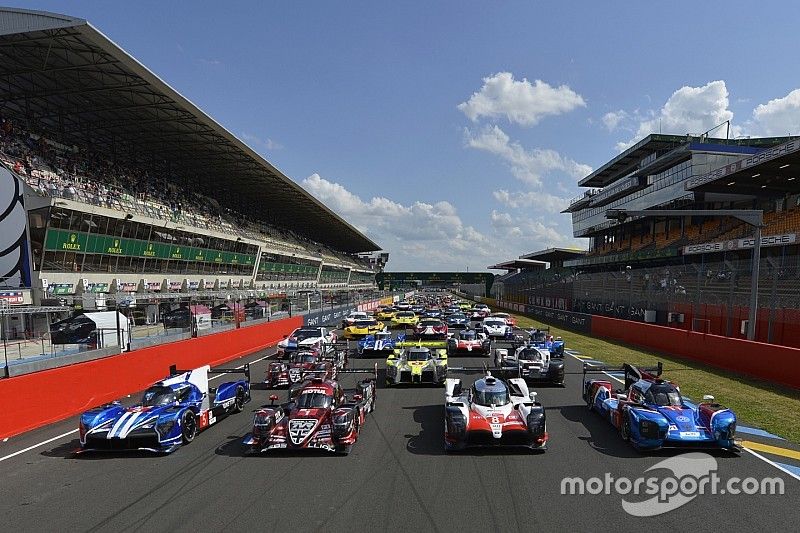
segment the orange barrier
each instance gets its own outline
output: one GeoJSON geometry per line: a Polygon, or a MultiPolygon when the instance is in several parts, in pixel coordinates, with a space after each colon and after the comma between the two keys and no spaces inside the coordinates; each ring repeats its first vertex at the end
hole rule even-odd
{"type": "Polygon", "coordinates": [[[796,348],[720,336],[649,324],[594,315],[592,319],[592,336],[619,341],[645,348],[686,358],[726,370],[756,378],[800,389],[800,349],[796,348]]]}
{"type": "Polygon", "coordinates": [[[174,364],[183,369],[191,369],[207,364],[218,365],[275,344],[294,329],[303,325],[302,315],[258,325],[159,345],[104,358],[0,380],[0,438],[12,436],[78,414],[89,408],[109,402],[143,389],[168,374],[169,366],[174,364]]]}

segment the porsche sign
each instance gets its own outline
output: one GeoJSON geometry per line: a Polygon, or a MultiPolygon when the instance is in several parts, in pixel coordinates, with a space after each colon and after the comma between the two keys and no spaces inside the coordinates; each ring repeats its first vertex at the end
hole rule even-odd
{"type": "MultiPolygon", "coordinates": [[[[754,244],[754,237],[739,239],[690,245],[683,247],[683,255],[722,252],[749,249],[753,248],[754,244]]],[[[792,245],[796,243],[796,233],[765,236],[761,238],[761,247],[792,245]]]]}

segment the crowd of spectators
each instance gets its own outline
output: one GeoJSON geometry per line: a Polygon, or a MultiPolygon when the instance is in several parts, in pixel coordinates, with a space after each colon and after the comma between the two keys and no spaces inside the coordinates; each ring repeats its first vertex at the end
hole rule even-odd
{"type": "Polygon", "coordinates": [[[0,115],[0,159],[41,195],[67,199],[201,228],[218,230],[268,243],[278,248],[295,253],[303,253],[360,268],[371,268],[368,261],[352,257],[300,236],[285,228],[277,228],[248,218],[234,210],[223,208],[215,200],[183,187],[178,180],[156,174],[147,170],[130,168],[117,164],[98,154],[94,154],[76,146],[68,146],[55,141],[43,134],[20,126],[11,118],[0,115]]]}

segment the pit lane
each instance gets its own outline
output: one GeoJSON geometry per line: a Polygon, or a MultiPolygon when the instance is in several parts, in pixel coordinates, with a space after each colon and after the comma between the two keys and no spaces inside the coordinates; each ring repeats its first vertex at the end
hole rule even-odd
{"type": "MultiPolygon", "coordinates": [[[[634,518],[623,511],[619,494],[568,496],[559,493],[563,477],[624,476],[632,479],[645,475],[645,470],[675,453],[641,455],[625,444],[608,424],[587,410],[580,396],[581,366],[574,358],[566,357],[567,379],[566,388],[537,387],[539,398],[548,411],[549,450],[545,454],[492,450],[445,455],[442,448],[443,388],[430,387],[379,388],[376,407],[348,458],[315,454],[284,454],[243,458],[240,440],[251,429],[249,411],[268,401],[269,392],[261,384],[268,360],[252,363],[253,401],[244,414],[233,416],[201,433],[193,443],[166,457],[145,454],[72,456],[79,443],[75,432],[1,462],[0,509],[8,530],[164,531],[251,529],[273,531],[398,530],[470,531],[572,528],[578,530],[628,528],[648,522],[659,528],[710,530],[784,529],[800,517],[797,505],[800,483],[751,455],[716,454],[719,477],[779,477],[784,480],[785,496],[701,495],[677,510],[652,518],[634,518]]],[[[0,446],[3,457],[77,428],[76,417],[23,435],[0,446]]],[[[488,358],[456,357],[450,366],[480,366],[488,358]]],[[[224,365],[234,366],[263,358],[275,351],[270,350],[224,365]]],[[[351,367],[368,368],[382,359],[351,359],[351,367]]],[[[364,375],[345,376],[342,383],[349,388],[364,375]]],[[[460,375],[468,384],[478,375],[460,375]]]]}

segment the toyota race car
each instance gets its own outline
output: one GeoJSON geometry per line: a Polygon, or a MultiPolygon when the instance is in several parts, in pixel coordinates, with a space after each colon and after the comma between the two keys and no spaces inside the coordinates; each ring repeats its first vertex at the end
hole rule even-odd
{"type": "Polygon", "coordinates": [[[509,339],[513,337],[513,328],[507,324],[507,323],[503,318],[495,317],[489,317],[484,319],[481,325],[482,331],[490,338],[500,338],[509,339]]]}
{"type": "Polygon", "coordinates": [[[281,341],[277,345],[279,355],[286,356],[299,349],[314,350],[321,352],[324,344],[335,342],[337,337],[335,333],[323,327],[302,327],[296,329],[289,335],[281,341]]]}
{"type": "Polygon", "coordinates": [[[549,383],[555,385],[563,386],[565,377],[564,360],[551,358],[550,353],[547,349],[541,348],[529,343],[518,344],[515,342],[505,347],[495,349],[495,364],[497,375],[506,378],[521,378],[528,382],[536,381],[549,383]]]}
{"type": "Polygon", "coordinates": [[[353,325],[344,329],[343,336],[346,339],[359,339],[367,335],[376,333],[385,329],[384,323],[370,317],[369,319],[356,321],[353,325]]]}
{"type": "Polygon", "coordinates": [[[250,375],[249,364],[240,369],[212,369],[207,365],[193,370],[178,370],[172,365],[169,376],[145,390],[140,404],[125,408],[117,401],[85,412],[80,416],[79,427],[80,451],[107,451],[138,450],[163,453],[169,453],[177,449],[180,445],[192,442],[197,434],[229,414],[241,412],[245,404],[250,401],[250,375]],[[222,383],[215,389],[209,388],[208,373],[241,373],[245,375],[245,379],[222,383]]]}
{"type": "Polygon", "coordinates": [[[448,339],[448,351],[451,355],[458,354],[473,354],[489,355],[491,352],[491,340],[487,337],[485,333],[476,331],[471,329],[466,329],[457,332],[448,339]]]}
{"type": "Polygon", "coordinates": [[[375,379],[366,379],[359,382],[355,392],[348,398],[338,381],[313,378],[292,391],[288,402],[281,405],[274,405],[277,395],[271,395],[272,405],[259,409],[254,415],[252,432],[244,437],[243,444],[247,453],[257,453],[280,449],[298,450],[303,449],[314,449],[327,451],[341,455],[347,455],[358,438],[367,414],[375,409],[375,379]]]}
{"type": "Polygon", "coordinates": [[[736,429],[736,416],[732,411],[716,403],[713,396],[705,396],[700,404],[691,403],[681,396],[679,388],[672,382],[661,379],[662,367],[661,363],[654,369],[638,368],[626,363],[621,369],[585,364],[583,398],[590,410],[595,411],[618,429],[622,438],[640,450],[653,450],[661,448],[718,448],[739,452],[734,440],[736,429]],[[610,381],[606,379],[585,379],[586,372],[606,372],[610,370],[624,372],[624,389],[614,391],[610,381]]]}
{"type": "Polygon", "coordinates": [[[395,340],[388,331],[382,331],[372,335],[368,335],[358,341],[357,350],[358,355],[362,357],[377,353],[383,353],[387,352],[391,353],[396,348],[396,343],[405,340],[405,334],[399,334],[395,340]]]}
{"type": "Polygon", "coordinates": [[[390,386],[398,384],[418,384],[422,383],[437,384],[443,384],[447,374],[447,351],[443,342],[434,347],[424,346],[420,343],[406,343],[398,343],[399,348],[390,355],[386,362],[386,384],[390,386]]]}
{"type": "Polygon", "coordinates": [[[468,447],[518,446],[538,450],[545,450],[548,438],[545,411],[541,404],[536,401],[536,393],[529,390],[524,380],[516,378],[505,381],[495,377],[488,372],[484,377],[475,381],[470,389],[462,390],[461,379],[447,379],[445,385],[445,416],[444,447],[447,452],[462,450],[468,447]]]}

